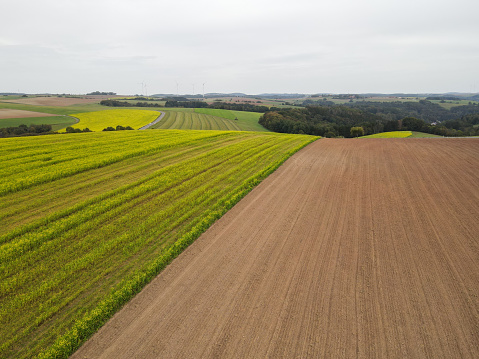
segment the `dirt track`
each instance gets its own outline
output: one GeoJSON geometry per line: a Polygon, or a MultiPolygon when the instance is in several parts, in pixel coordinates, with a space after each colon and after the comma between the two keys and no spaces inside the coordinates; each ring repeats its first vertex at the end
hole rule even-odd
{"type": "Polygon", "coordinates": [[[294,156],[212,227],[76,353],[73,358],[424,358],[479,358],[479,139],[405,139],[333,140],[323,139],[312,144],[294,156]]]}

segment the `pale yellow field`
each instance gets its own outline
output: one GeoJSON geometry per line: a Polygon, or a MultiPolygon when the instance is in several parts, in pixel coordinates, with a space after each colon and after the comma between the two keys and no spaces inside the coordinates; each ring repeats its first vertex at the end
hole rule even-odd
{"type": "Polygon", "coordinates": [[[119,125],[125,127],[130,126],[136,130],[145,125],[155,120],[161,113],[157,111],[147,110],[116,109],[114,110],[107,110],[75,114],[70,115],[79,119],[81,121],[72,127],[83,129],[88,128],[92,131],[101,131],[105,128],[110,126],[114,128],[119,125]]]}
{"type": "Polygon", "coordinates": [[[412,136],[412,132],[410,131],[394,131],[390,132],[386,132],[370,135],[361,137],[364,138],[404,138],[412,136]]]}

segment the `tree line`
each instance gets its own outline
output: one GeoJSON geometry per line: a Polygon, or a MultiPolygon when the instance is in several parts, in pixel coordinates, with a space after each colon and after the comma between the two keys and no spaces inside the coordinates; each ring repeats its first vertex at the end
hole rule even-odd
{"type": "Polygon", "coordinates": [[[112,100],[100,100],[100,105],[115,107],[160,107],[183,108],[199,108],[222,109],[238,111],[244,111],[264,113],[268,111],[278,109],[276,108],[270,108],[266,106],[256,105],[249,103],[226,103],[216,102],[209,104],[203,101],[187,101],[167,100],[164,106],[157,103],[140,102],[130,103],[126,101],[112,100]]]}
{"type": "Polygon", "coordinates": [[[134,103],[130,103],[126,101],[110,100],[102,100],[101,102],[100,100],[100,105],[114,107],[164,107],[157,103],[140,102],[134,103]]]}
{"type": "Polygon", "coordinates": [[[23,124],[16,127],[12,127],[0,128],[0,137],[7,137],[28,136],[41,135],[45,134],[52,133],[52,126],[48,124],[43,124],[37,125],[33,124],[29,126],[23,124]]]}
{"type": "Polygon", "coordinates": [[[429,100],[409,101],[378,102],[372,101],[359,101],[346,103],[342,105],[337,105],[330,101],[324,101],[320,100],[316,101],[309,99],[303,102],[303,106],[326,106],[331,107],[340,106],[354,108],[379,116],[383,121],[398,120],[407,117],[414,117],[423,120],[428,123],[436,123],[459,118],[471,114],[479,113],[479,105],[471,102],[470,104],[453,106],[449,110],[429,100]]]}
{"type": "Polygon", "coordinates": [[[354,137],[350,129],[354,127],[361,127],[366,135],[383,132],[405,130],[424,132],[444,136],[479,136],[479,113],[463,116],[459,119],[445,121],[440,124],[433,125],[413,116],[406,116],[402,118],[388,120],[378,114],[374,114],[363,110],[346,106],[309,106],[305,108],[290,108],[267,112],[259,119],[259,123],[266,128],[274,132],[306,134],[328,137],[354,137]]]}

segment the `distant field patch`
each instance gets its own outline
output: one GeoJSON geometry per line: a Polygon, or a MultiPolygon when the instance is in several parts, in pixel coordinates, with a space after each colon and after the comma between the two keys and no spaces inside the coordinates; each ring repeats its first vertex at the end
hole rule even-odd
{"type": "Polygon", "coordinates": [[[201,113],[224,118],[235,121],[235,123],[241,130],[246,131],[269,131],[266,129],[258,123],[259,118],[261,117],[262,113],[242,111],[237,111],[218,109],[214,109],[198,108],[194,110],[197,113],[201,113]]]}
{"type": "Polygon", "coordinates": [[[70,115],[79,119],[79,123],[72,127],[83,129],[88,128],[92,131],[101,131],[107,127],[125,126],[130,126],[135,129],[138,129],[154,121],[161,113],[157,111],[147,110],[116,109],[114,110],[107,110],[74,114],[70,115]]]}
{"type": "Polygon", "coordinates": [[[83,104],[96,103],[103,99],[113,96],[100,96],[94,97],[90,96],[88,97],[73,97],[69,98],[63,97],[40,97],[24,98],[12,100],[4,100],[11,103],[45,106],[69,106],[79,104],[83,104]]]}
{"type": "Polygon", "coordinates": [[[412,138],[431,138],[433,137],[437,138],[441,138],[444,136],[441,136],[433,134],[425,133],[421,132],[417,132],[413,131],[411,136],[409,137],[412,138]]]}
{"type": "Polygon", "coordinates": [[[431,100],[431,102],[432,102],[439,105],[447,110],[449,110],[454,107],[459,106],[465,106],[471,104],[475,104],[479,103],[477,101],[463,100],[455,100],[451,101],[449,100],[445,101],[435,100],[431,100]]]}
{"type": "Polygon", "coordinates": [[[362,138],[404,138],[411,137],[412,135],[412,131],[392,131],[390,132],[386,132],[365,136],[360,137],[362,138]]]}
{"type": "Polygon", "coordinates": [[[78,120],[72,117],[66,116],[47,116],[43,117],[36,117],[18,118],[0,119],[0,128],[11,127],[17,127],[21,125],[38,125],[47,124],[52,125],[52,130],[55,131],[59,130],[68,126],[70,126],[78,122],[78,120]]]}
{"type": "Polygon", "coordinates": [[[54,115],[46,113],[37,112],[21,110],[13,109],[0,109],[0,119],[10,119],[17,118],[38,117],[43,117],[54,116],[54,115]]]}
{"type": "Polygon", "coordinates": [[[0,109],[10,109],[28,111],[38,112],[49,116],[58,115],[69,115],[75,113],[96,111],[105,110],[105,107],[101,105],[93,103],[85,104],[80,104],[69,106],[45,106],[35,105],[21,104],[8,102],[4,102],[0,101],[0,109]]]}
{"type": "Polygon", "coordinates": [[[221,117],[208,114],[192,112],[165,111],[165,117],[158,123],[150,128],[161,129],[183,129],[206,130],[242,131],[241,127],[236,122],[236,121],[221,117]]]}

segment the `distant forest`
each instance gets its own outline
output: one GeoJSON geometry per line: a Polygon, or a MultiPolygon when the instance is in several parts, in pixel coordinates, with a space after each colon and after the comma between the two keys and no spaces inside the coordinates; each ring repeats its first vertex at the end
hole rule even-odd
{"type": "Polygon", "coordinates": [[[336,105],[330,101],[314,101],[308,100],[303,102],[303,106],[343,106],[357,109],[379,116],[383,121],[394,120],[399,120],[406,117],[413,117],[421,119],[428,123],[439,122],[456,119],[469,114],[479,113],[479,106],[472,101],[467,105],[458,105],[453,107],[449,110],[439,105],[428,100],[419,100],[418,102],[408,101],[381,102],[367,101],[359,101],[348,103],[341,105],[336,105]]]}
{"type": "Polygon", "coordinates": [[[380,108],[385,103],[375,103],[376,107],[369,106],[356,108],[352,106],[339,105],[331,106],[308,106],[304,108],[290,108],[267,112],[259,120],[259,124],[272,131],[286,133],[308,134],[329,137],[351,137],[351,127],[363,127],[365,135],[390,131],[407,130],[424,132],[444,136],[479,136],[479,106],[458,106],[464,108],[456,111],[452,108],[448,116],[442,115],[443,121],[431,123],[432,117],[427,117],[431,122],[427,122],[420,118],[431,115],[426,111],[393,111],[390,107],[380,108]]]}
{"type": "Polygon", "coordinates": [[[116,93],[114,92],[105,92],[95,91],[93,92],[88,93],[85,95],[116,95],[116,93]]]}
{"type": "Polygon", "coordinates": [[[467,105],[454,106],[449,110],[428,100],[421,100],[417,102],[403,102],[399,101],[391,102],[358,101],[336,106],[332,101],[319,100],[315,101],[309,99],[303,102],[304,108],[277,109],[266,113],[259,119],[259,123],[268,129],[276,132],[293,133],[301,133],[331,137],[351,137],[351,127],[363,127],[365,135],[388,131],[407,130],[425,132],[445,136],[479,136],[479,106],[471,102],[467,105]]]}

